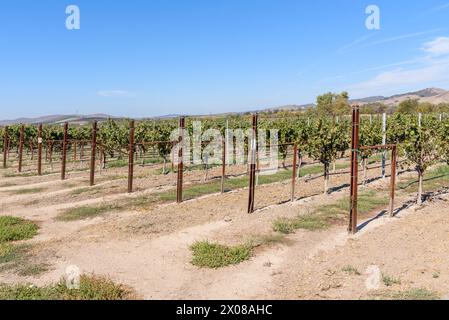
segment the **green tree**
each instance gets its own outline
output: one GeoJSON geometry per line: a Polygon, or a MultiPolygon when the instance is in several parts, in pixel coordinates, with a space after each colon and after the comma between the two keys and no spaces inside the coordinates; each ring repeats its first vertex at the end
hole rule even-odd
{"type": "Polygon", "coordinates": [[[385,104],[381,103],[367,103],[369,104],[362,105],[360,108],[360,113],[363,114],[382,114],[388,111],[388,107],[385,104]]]}
{"type": "Polygon", "coordinates": [[[413,114],[418,112],[418,110],[419,104],[418,99],[409,99],[411,98],[408,99],[403,101],[399,103],[398,108],[397,106],[396,112],[404,114],[413,114]]]}
{"type": "Polygon", "coordinates": [[[334,93],[330,92],[324,94],[317,97],[317,105],[316,110],[319,116],[327,116],[331,115],[334,116],[346,114],[350,113],[350,107],[348,102],[349,96],[347,92],[343,92],[339,94],[334,93]]]}

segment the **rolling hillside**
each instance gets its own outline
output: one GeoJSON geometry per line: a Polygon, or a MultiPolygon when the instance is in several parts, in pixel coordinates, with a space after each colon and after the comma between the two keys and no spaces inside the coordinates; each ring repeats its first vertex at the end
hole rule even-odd
{"type": "MultiPolygon", "coordinates": [[[[364,105],[370,103],[382,103],[388,106],[396,106],[401,102],[408,99],[417,99],[421,102],[428,102],[434,104],[445,103],[449,103],[449,91],[438,88],[428,88],[417,91],[394,95],[389,97],[379,96],[365,97],[367,98],[349,100],[351,104],[355,104],[364,105]]],[[[45,124],[61,124],[67,121],[71,123],[84,124],[94,120],[103,121],[109,118],[117,118],[112,116],[104,114],[93,114],[91,115],[51,115],[34,118],[22,118],[11,120],[0,120],[0,126],[9,125],[20,123],[27,124],[36,124],[40,123],[45,124]]],[[[305,110],[309,108],[313,108],[316,104],[311,104],[297,105],[293,104],[290,105],[265,109],[258,111],[273,112],[280,111],[305,110]]],[[[152,117],[156,119],[172,118],[180,116],[173,114],[164,116],[152,117]]],[[[229,113],[229,115],[233,115],[235,113],[229,113]]]]}

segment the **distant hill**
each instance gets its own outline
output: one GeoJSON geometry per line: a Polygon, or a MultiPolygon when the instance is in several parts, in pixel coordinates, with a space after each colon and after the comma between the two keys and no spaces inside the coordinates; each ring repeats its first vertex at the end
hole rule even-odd
{"type": "MultiPolygon", "coordinates": [[[[99,121],[97,122],[105,121],[108,119],[122,120],[125,117],[117,117],[105,114],[93,114],[89,115],[51,115],[33,118],[21,118],[10,120],[0,120],[0,126],[10,125],[17,124],[62,124],[66,122],[73,124],[79,124],[81,125],[90,123],[93,121],[99,121]]],[[[146,119],[161,119],[159,120],[177,118],[181,115],[175,114],[170,114],[154,117],[143,118],[146,119]]]]}
{"type": "MultiPolygon", "coordinates": [[[[421,102],[428,102],[434,104],[445,103],[449,103],[449,91],[444,89],[436,88],[428,88],[414,92],[409,92],[407,93],[394,95],[389,97],[379,96],[373,96],[359,99],[355,99],[349,100],[350,104],[354,104],[365,105],[371,103],[382,103],[390,107],[397,106],[401,102],[408,99],[417,99],[421,102]]],[[[271,108],[262,111],[292,111],[303,110],[317,106],[314,104],[306,104],[304,105],[294,105],[271,108]]]]}
{"type": "Polygon", "coordinates": [[[269,108],[262,111],[267,112],[287,111],[294,111],[305,110],[309,108],[315,107],[315,104],[305,104],[303,105],[289,105],[272,108],[269,108]]]}
{"type": "Polygon", "coordinates": [[[92,121],[103,121],[114,117],[109,115],[103,114],[93,114],[91,115],[53,115],[45,116],[34,118],[20,118],[12,120],[0,120],[0,126],[10,125],[19,123],[26,124],[61,124],[67,122],[79,124],[84,124],[88,123],[92,121]]]}
{"type": "Polygon", "coordinates": [[[379,96],[353,100],[351,100],[351,104],[358,104],[362,105],[370,103],[382,103],[388,106],[395,106],[405,100],[410,99],[417,99],[418,101],[423,103],[426,102],[434,104],[449,103],[449,91],[444,89],[436,88],[427,88],[422,90],[400,94],[395,95],[388,97],[379,96]]]}
{"type": "MultiPolygon", "coordinates": [[[[371,103],[382,103],[390,107],[396,106],[401,102],[408,99],[416,99],[420,102],[426,102],[434,104],[445,103],[449,103],[449,91],[438,88],[427,88],[417,91],[394,95],[389,97],[379,96],[375,96],[350,100],[350,104],[354,104],[365,105],[371,103]]],[[[93,114],[91,115],[52,115],[35,118],[22,118],[11,120],[0,120],[0,126],[10,125],[19,123],[28,124],[60,124],[67,122],[78,124],[86,124],[92,121],[104,121],[109,118],[120,119],[106,114],[93,114]]],[[[289,105],[269,108],[261,110],[253,110],[252,112],[262,111],[267,112],[292,111],[306,110],[315,107],[315,104],[305,104],[301,105],[289,105]]],[[[176,114],[169,114],[167,115],[152,117],[148,117],[152,119],[167,119],[180,117],[176,114]]],[[[223,113],[215,115],[206,115],[209,116],[230,116],[248,113],[249,111],[245,112],[229,113],[223,113]]]]}

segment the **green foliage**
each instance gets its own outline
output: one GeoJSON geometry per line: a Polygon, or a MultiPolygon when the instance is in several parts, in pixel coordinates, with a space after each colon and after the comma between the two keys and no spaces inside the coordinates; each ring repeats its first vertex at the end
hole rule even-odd
{"type": "Polygon", "coordinates": [[[116,284],[109,279],[104,277],[82,275],[80,278],[80,289],[71,289],[67,287],[65,280],[62,280],[56,284],[42,287],[38,287],[30,284],[23,284],[14,286],[4,285],[0,285],[0,300],[124,300],[132,298],[133,294],[130,290],[121,285],[116,284]]]}
{"type": "Polygon", "coordinates": [[[348,114],[350,113],[350,109],[348,101],[349,100],[349,96],[347,92],[343,92],[339,94],[329,92],[329,93],[324,94],[317,97],[317,106],[316,110],[319,116],[330,116],[328,115],[334,116],[348,114]]]}
{"type": "Polygon", "coordinates": [[[129,129],[125,125],[121,125],[112,119],[108,119],[105,123],[102,124],[98,130],[98,134],[97,139],[100,146],[104,152],[109,154],[112,158],[116,152],[121,153],[123,149],[126,150],[126,146],[129,142],[129,129]]]}
{"type": "Polygon", "coordinates": [[[419,103],[417,99],[408,99],[399,103],[399,104],[396,110],[397,113],[406,114],[413,114],[418,112],[418,109],[419,103]]]}
{"type": "Polygon", "coordinates": [[[8,192],[11,194],[17,195],[30,194],[40,193],[46,190],[47,190],[47,188],[41,187],[37,187],[35,188],[31,188],[19,189],[8,192]]]}
{"type": "Polygon", "coordinates": [[[24,255],[26,253],[27,249],[25,246],[17,245],[9,243],[0,243],[0,265],[8,264],[9,263],[14,262],[21,259],[24,255]]]}
{"type": "Polygon", "coordinates": [[[35,259],[33,255],[33,246],[28,244],[20,244],[9,242],[4,243],[0,243],[0,272],[9,271],[7,272],[12,272],[21,276],[36,276],[48,270],[48,265],[44,263],[41,263],[34,261],[35,259]]]}
{"type": "Polygon", "coordinates": [[[449,118],[445,118],[439,127],[438,134],[438,139],[439,143],[438,145],[439,153],[444,160],[449,164],[449,118]]]}
{"type": "Polygon", "coordinates": [[[325,180],[328,180],[329,174],[330,164],[336,161],[339,152],[343,152],[348,149],[350,141],[349,138],[349,134],[350,126],[348,121],[340,121],[337,123],[325,118],[318,118],[320,119],[315,119],[309,128],[307,144],[307,151],[310,157],[317,161],[320,161],[324,166],[324,174],[325,180]]]}
{"type": "Polygon", "coordinates": [[[301,229],[312,231],[322,230],[328,227],[329,225],[326,217],[322,215],[310,214],[298,216],[294,218],[289,219],[285,218],[281,218],[274,221],[273,226],[273,230],[285,234],[290,234],[295,232],[296,230],[301,229]]]}
{"type": "Polygon", "coordinates": [[[440,296],[435,292],[429,290],[425,288],[413,288],[403,291],[394,291],[392,292],[388,290],[383,290],[371,293],[370,295],[373,299],[378,300],[405,300],[418,301],[423,300],[421,301],[428,300],[439,300],[440,296]]]}
{"type": "Polygon", "coordinates": [[[387,143],[395,144],[399,144],[405,141],[407,137],[406,127],[410,121],[411,116],[397,113],[388,118],[387,125],[387,143]]]}
{"type": "Polygon", "coordinates": [[[17,217],[5,216],[0,216],[0,243],[29,239],[33,237],[37,234],[38,229],[37,225],[30,221],[22,219],[17,217]]]}
{"type": "Polygon", "coordinates": [[[218,268],[238,264],[250,258],[252,251],[252,246],[248,244],[235,246],[231,247],[213,243],[206,241],[195,242],[191,247],[192,253],[192,264],[199,267],[218,268]]]}
{"type": "Polygon", "coordinates": [[[384,104],[382,103],[367,103],[369,104],[362,105],[360,108],[360,113],[363,114],[367,114],[371,115],[374,114],[381,114],[387,112],[389,108],[384,104]]]}
{"type": "Polygon", "coordinates": [[[416,301],[423,300],[438,300],[440,299],[438,294],[437,293],[424,288],[415,288],[413,289],[401,292],[395,293],[391,296],[392,299],[397,300],[412,300],[416,301]]]}
{"type": "MultiPolygon", "coordinates": [[[[288,155],[291,154],[292,144],[297,143],[299,156],[307,155],[323,164],[326,186],[329,178],[330,165],[350,147],[350,120],[345,115],[349,114],[348,94],[344,92],[339,94],[327,93],[317,97],[317,108],[303,112],[277,111],[275,117],[259,117],[259,129],[267,131],[266,145],[269,145],[271,129],[278,130],[280,159],[285,163],[288,155]]],[[[443,116],[441,123],[438,116],[428,112],[449,112],[449,104],[432,105],[412,100],[407,100],[402,102],[395,113],[389,117],[387,127],[387,144],[399,144],[399,156],[404,157],[422,174],[431,165],[442,158],[449,163],[449,125],[447,116],[443,116]],[[417,127],[417,113],[424,112],[422,127],[417,127]]],[[[146,158],[141,159],[142,163],[164,161],[163,173],[166,172],[165,164],[170,161],[170,154],[177,138],[178,120],[173,119],[150,119],[137,121],[135,133],[136,151],[146,158]]],[[[121,167],[127,164],[127,159],[123,156],[128,152],[129,122],[124,120],[110,119],[99,124],[98,138],[99,148],[114,159],[110,163],[110,167],[121,167]]],[[[218,129],[223,135],[226,128],[247,130],[251,125],[251,118],[247,114],[222,117],[202,117],[186,119],[186,131],[192,135],[194,121],[201,120],[202,133],[209,128],[218,129]]],[[[360,129],[360,145],[373,145],[382,143],[381,121],[379,116],[369,122],[367,117],[362,117],[360,129]]],[[[55,140],[47,146],[53,151],[60,151],[63,134],[62,125],[44,125],[44,140],[55,140]]],[[[82,140],[89,140],[91,136],[91,125],[69,125],[69,139],[82,140]]],[[[11,152],[17,151],[21,125],[9,126],[10,148],[11,152]]],[[[37,126],[25,125],[25,146],[32,144],[37,145],[37,126]]],[[[369,104],[362,106],[362,112],[368,113],[390,111],[384,104],[369,104]]],[[[374,154],[372,150],[362,150],[359,154],[361,160],[366,160],[374,154]]],[[[245,139],[244,149],[247,155],[249,139],[245,139]]],[[[8,171],[5,176],[18,175],[8,171]]],[[[207,146],[203,143],[202,150],[207,146]]],[[[21,176],[29,174],[22,172],[21,176]]],[[[0,139],[0,145],[4,140],[0,139]]]]}
{"type": "MultiPolygon", "coordinates": [[[[330,204],[322,205],[317,208],[313,213],[305,215],[301,215],[291,218],[278,218],[273,223],[273,230],[285,234],[290,234],[295,232],[296,230],[301,229],[312,231],[317,231],[325,229],[345,218],[348,211],[348,203],[347,199],[339,199],[330,204]]],[[[362,214],[368,213],[380,207],[387,205],[389,200],[388,197],[382,196],[373,191],[359,193],[358,201],[359,213],[362,214]]]]}
{"type": "Polygon", "coordinates": [[[66,222],[70,221],[83,220],[96,217],[106,213],[114,210],[118,208],[117,206],[109,204],[98,206],[84,206],[72,208],[63,211],[57,216],[57,220],[62,221],[66,221],[66,222]]]}
{"type": "Polygon", "coordinates": [[[382,281],[384,284],[384,285],[388,287],[399,284],[401,283],[400,279],[395,278],[386,274],[382,273],[382,281]]]}
{"type": "MultiPolygon", "coordinates": [[[[382,143],[382,125],[381,121],[373,121],[366,119],[362,119],[360,124],[359,135],[359,144],[362,146],[372,146],[377,145],[382,143]]],[[[361,150],[360,153],[361,160],[366,159],[373,155],[373,150],[361,150]]]]}
{"type": "Polygon", "coordinates": [[[349,265],[344,267],[343,266],[342,271],[350,275],[355,275],[359,276],[362,274],[354,267],[349,265]]]}
{"type": "Polygon", "coordinates": [[[415,165],[418,172],[423,173],[430,165],[434,164],[439,157],[437,146],[439,145],[438,122],[433,116],[423,116],[421,126],[416,116],[411,116],[405,124],[405,132],[406,136],[404,141],[399,145],[407,159],[411,164],[415,165]]]}

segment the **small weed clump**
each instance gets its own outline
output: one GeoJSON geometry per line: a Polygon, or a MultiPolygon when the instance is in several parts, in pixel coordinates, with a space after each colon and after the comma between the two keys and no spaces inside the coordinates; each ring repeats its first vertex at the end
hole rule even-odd
{"type": "Polygon", "coordinates": [[[18,195],[33,194],[40,193],[48,189],[46,188],[29,188],[27,189],[21,189],[10,191],[9,193],[13,195],[18,195]]]}
{"type": "Polygon", "coordinates": [[[382,282],[383,282],[385,286],[389,287],[394,285],[399,284],[401,283],[400,279],[395,278],[385,274],[382,274],[382,282]]]}
{"type": "Polygon", "coordinates": [[[193,253],[192,264],[199,267],[218,268],[238,264],[250,258],[253,247],[249,244],[233,246],[231,247],[213,243],[206,241],[195,242],[191,247],[192,253],[193,253]]]}
{"type": "Polygon", "coordinates": [[[82,275],[80,279],[80,285],[79,289],[69,289],[63,279],[58,284],[41,287],[37,287],[32,285],[18,285],[14,286],[0,285],[0,300],[124,300],[132,298],[132,292],[128,289],[121,285],[116,284],[112,281],[103,277],[82,275]]]}
{"type": "MultiPolygon", "coordinates": [[[[346,215],[348,211],[348,203],[346,199],[341,199],[330,204],[319,206],[314,213],[299,216],[292,218],[279,218],[273,222],[273,230],[285,234],[289,234],[293,233],[297,230],[302,229],[312,231],[316,231],[323,230],[330,227],[333,224],[343,219],[346,215]]],[[[358,202],[359,212],[361,214],[367,213],[388,203],[388,197],[377,197],[373,190],[359,194],[358,202]]]]}
{"type": "Polygon", "coordinates": [[[387,292],[389,291],[382,291],[371,295],[374,299],[379,300],[410,300],[414,301],[427,300],[439,300],[440,298],[438,294],[425,288],[414,288],[409,290],[403,291],[387,292]]]}
{"type": "Polygon", "coordinates": [[[30,221],[21,218],[8,216],[0,216],[0,243],[23,240],[32,238],[36,235],[38,230],[38,226],[34,223],[30,221]]]}
{"type": "Polygon", "coordinates": [[[362,274],[354,267],[349,265],[342,268],[342,271],[350,275],[355,275],[359,276],[362,274]]]}
{"type": "Polygon", "coordinates": [[[91,195],[94,195],[100,192],[102,189],[103,188],[97,186],[95,187],[86,187],[78,188],[72,191],[71,192],[72,195],[79,195],[83,194],[88,193],[91,195]]]}
{"type": "Polygon", "coordinates": [[[295,232],[296,230],[301,229],[312,231],[320,230],[324,229],[328,226],[327,217],[322,215],[318,215],[308,214],[309,215],[298,216],[294,218],[281,218],[274,221],[273,226],[273,230],[285,234],[290,234],[295,232]]]}
{"type": "Polygon", "coordinates": [[[34,276],[47,271],[48,267],[46,264],[34,264],[29,257],[31,257],[32,245],[20,243],[18,244],[13,242],[17,241],[29,239],[35,236],[38,230],[38,226],[32,222],[16,217],[4,216],[0,218],[0,272],[12,270],[17,274],[23,276],[34,276]]]}
{"type": "Polygon", "coordinates": [[[115,205],[111,204],[107,204],[99,206],[84,206],[72,208],[63,211],[57,216],[57,220],[66,222],[79,220],[83,220],[96,217],[106,213],[112,211],[119,209],[119,207],[115,205]]]}
{"type": "Polygon", "coordinates": [[[428,290],[424,288],[417,288],[409,290],[403,292],[399,292],[392,295],[392,298],[396,300],[436,300],[440,299],[437,293],[428,290]]]}

